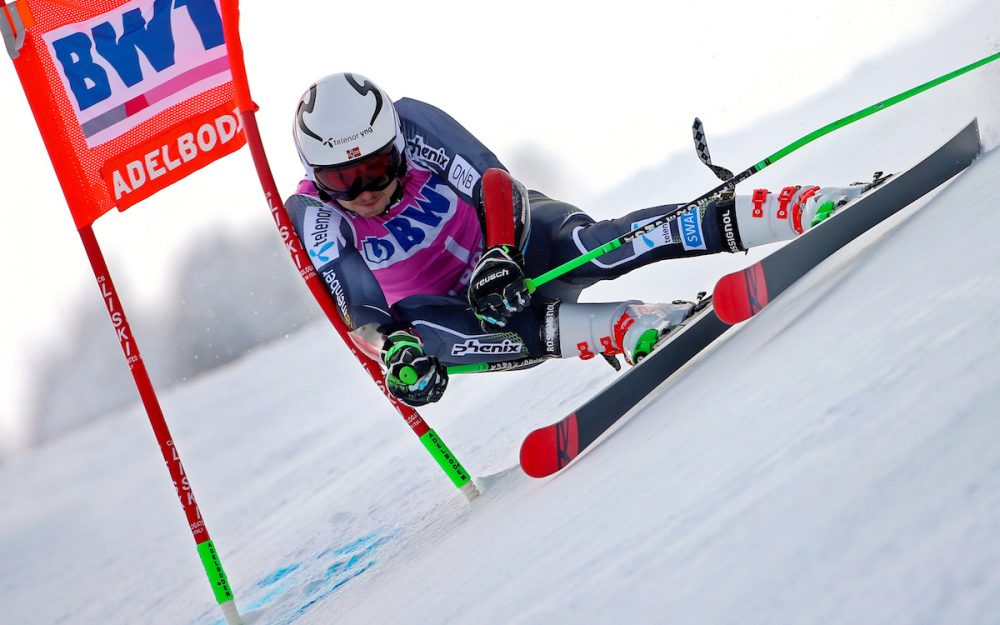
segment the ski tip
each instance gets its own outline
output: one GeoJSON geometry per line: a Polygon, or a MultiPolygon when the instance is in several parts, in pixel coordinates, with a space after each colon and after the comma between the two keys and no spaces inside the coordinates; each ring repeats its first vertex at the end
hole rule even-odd
{"type": "Polygon", "coordinates": [[[520,452],[520,464],[523,470],[528,476],[536,478],[546,477],[557,472],[578,454],[578,437],[575,413],[555,424],[534,430],[523,441],[520,452]]]}

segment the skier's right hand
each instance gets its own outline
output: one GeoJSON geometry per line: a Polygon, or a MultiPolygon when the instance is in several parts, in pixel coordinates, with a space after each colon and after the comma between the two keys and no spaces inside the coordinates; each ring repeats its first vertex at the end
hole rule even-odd
{"type": "Polygon", "coordinates": [[[447,368],[435,357],[425,353],[420,339],[408,331],[399,330],[386,337],[381,353],[381,357],[386,369],[385,381],[388,389],[393,396],[411,406],[418,407],[440,400],[448,384],[447,368]]]}

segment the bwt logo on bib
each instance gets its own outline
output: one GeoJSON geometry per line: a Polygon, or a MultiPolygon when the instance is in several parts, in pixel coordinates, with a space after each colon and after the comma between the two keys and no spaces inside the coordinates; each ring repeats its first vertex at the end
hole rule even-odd
{"type": "Polygon", "coordinates": [[[231,80],[221,18],[217,0],[135,0],[89,21],[77,23],[46,33],[44,37],[89,146],[93,147],[117,137],[169,107],[231,80]]]}
{"type": "Polygon", "coordinates": [[[364,255],[369,264],[381,269],[408,258],[428,247],[434,242],[443,226],[455,215],[458,198],[454,191],[444,183],[433,187],[425,185],[406,208],[383,224],[388,236],[366,236],[362,242],[364,255]]]}

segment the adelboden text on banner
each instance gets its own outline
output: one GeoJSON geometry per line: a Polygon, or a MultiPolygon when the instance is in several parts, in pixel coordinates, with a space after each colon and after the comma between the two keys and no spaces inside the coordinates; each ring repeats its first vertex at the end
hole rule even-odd
{"type": "Polygon", "coordinates": [[[8,49],[14,49],[15,65],[78,228],[88,225],[113,207],[123,210],[246,144],[236,107],[218,0],[18,0],[4,9],[8,27],[20,20],[26,33],[19,47],[8,41],[8,49]]]}

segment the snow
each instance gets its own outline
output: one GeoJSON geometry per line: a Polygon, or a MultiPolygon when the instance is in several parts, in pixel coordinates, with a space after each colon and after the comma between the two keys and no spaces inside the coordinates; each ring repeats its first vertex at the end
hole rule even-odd
{"type": "MultiPolygon", "coordinates": [[[[990,152],[892,231],[881,230],[837,256],[727,338],[636,416],[559,477],[533,481],[516,468],[517,445],[525,433],[560,416],[613,374],[603,365],[558,361],[528,373],[458,378],[443,403],[422,412],[484,486],[484,496],[466,505],[326,327],[316,326],[163,397],[177,444],[245,614],[258,623],[535,623],[682,622],[721,623],[995,622],[1000,616],[1000,424],[996,354],[1000,346],[1000,247],[995,244],[1000,196],[1000,152],[990,152]]],[[[132,408],[0,468],[0,485],[8,512],[0,520],[1,600],[5,623],[214,623],[220,620],[143,414],[132,408]]]]}
{"type": "MultiPolygon", "coordinates": [[[[181,456],[248,623],[748,623],[997,623],[1000,619],[1000,384],[996,355],[1000,349],[1000,213],[1000,153],[992,150],[932,198],[915,205],[820,267],[755,318],[732,332],[622,427],[558,477],[533,481],[517,469],[518,444],[527,432],[562,416],[615,375],[603,362],[552,362],[528,372],[457,377],[442,403],[420,411],[483,486],[484,494],[470,505],[457,493],[328,327],[315,325],[160,397],[181,456]]],[[[114,623],[213,625],[221,620],[143,411],[135,406],[0,466],[0,622],[20,625],[114,623]]],[[[775,166],[773,176],[856,176],[882,162],[892,169],[910,165],[960,127],[970,108],[995,121],[995,88],[976,83],[984,97],[961,98],[969,89],[883,114],[866,128],[885,140],[873,143],[856,134],[819,144],[798,161],[775,166]]],[[[641,291],[624,281],[612,292],[621,298],[641,291]]],[[[721,160],[731,138],[721,137],[712,154],[721,160]]],[[[767,142],[746,133],[741,140],[756,146],[767,142]]]]}

